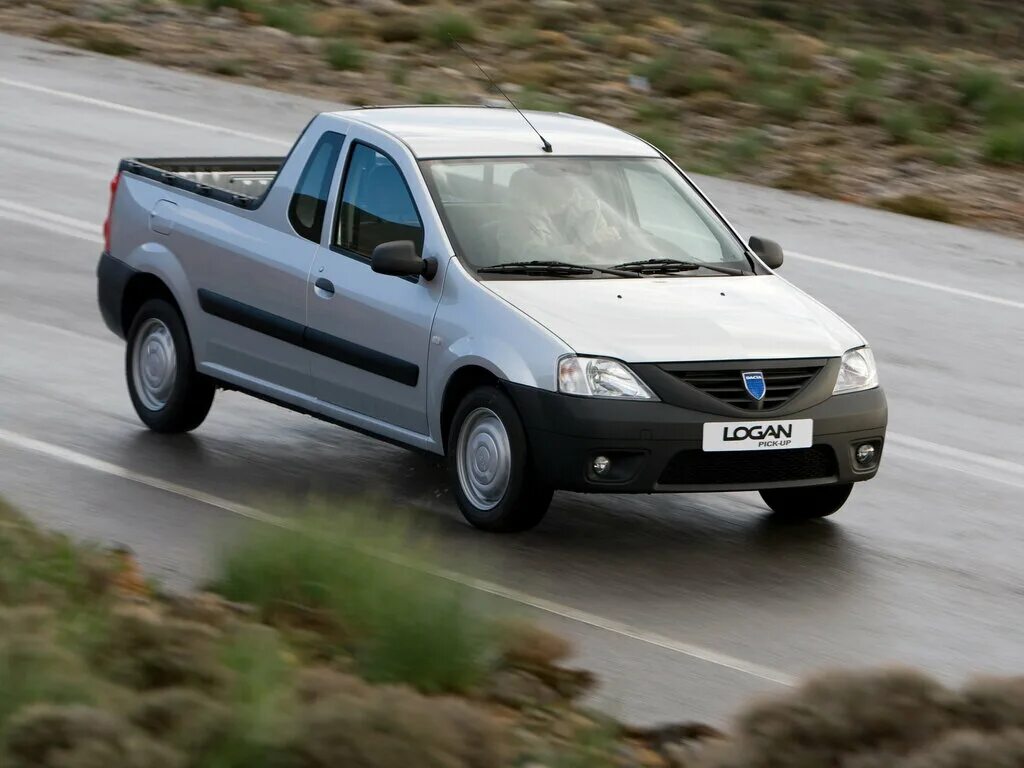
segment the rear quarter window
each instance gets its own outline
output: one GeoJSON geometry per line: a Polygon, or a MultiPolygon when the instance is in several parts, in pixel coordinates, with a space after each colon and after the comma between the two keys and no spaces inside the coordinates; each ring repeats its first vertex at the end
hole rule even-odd
{"type": "Polygon", "coordinates": [[[316,243],[320,242],[331,183],[345,139],[344,135],[333,132],[325,132],[313,149],[296,187],[289,205],[288,215],[291,225],[300,236],[316,243]]]}

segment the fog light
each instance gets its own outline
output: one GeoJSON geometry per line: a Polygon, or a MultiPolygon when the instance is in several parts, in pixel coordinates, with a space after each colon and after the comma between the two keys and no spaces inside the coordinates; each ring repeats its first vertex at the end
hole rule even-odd
{"type": "Polygon", "coordinates": [[[869,466],[874,463],[877,451],[875,445],[868,443],[859,446],[855,452],[855,459],[858,464],[862,466],[869,466]]]}
{"type": "Polygon", "coordinates": [[[611,466],[611,462],[609,458],[605,456],[596,456],[592,463],[592,469],[596,475],[603,475],[608,472],[611,466]]]}

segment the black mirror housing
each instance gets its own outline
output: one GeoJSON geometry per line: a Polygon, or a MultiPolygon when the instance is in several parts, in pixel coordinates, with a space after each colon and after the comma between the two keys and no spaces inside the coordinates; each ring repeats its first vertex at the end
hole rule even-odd
{"type": "Polygon", "coordinates": [[[780,245],[775,241],[755,236],[751,236],[749,240],[749,245],[752,251],[759,256],[768,267],[775,270],[782,266],[784,259],[784,252],[780,245]]]}
{"type": "Polygon", "coordinates": [[[421,276],[430,281],[437,273],[437,260],[432,258],[423,259],[417,254],[415,244],[408,240],[401,240],[382,243],[373,250],[370,263],[372,270],[377,273],[402,277],[415,276],[421,276]]]}

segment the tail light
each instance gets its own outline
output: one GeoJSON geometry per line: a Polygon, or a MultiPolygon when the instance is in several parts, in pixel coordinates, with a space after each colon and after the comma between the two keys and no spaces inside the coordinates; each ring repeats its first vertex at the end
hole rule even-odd
{"type": "Polygon", "coordinates": [[[109,253],[111,250],[111,229],[115,198],[121,176],[119,171],[113,178],[110,183],[110,195],[109,200],[108,213],[103,225],[104,247],[105,252],[109,253]]]}

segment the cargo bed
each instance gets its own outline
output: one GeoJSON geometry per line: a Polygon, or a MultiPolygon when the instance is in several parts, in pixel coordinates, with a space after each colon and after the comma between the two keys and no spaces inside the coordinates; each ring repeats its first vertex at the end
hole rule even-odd
{"type": "Polygon", "coordinates": [[[194,158],[160,158],[142,159],[128,158],[121,161],[120,170],[151,179],[170,186],[244,208],[256,207],[272,183],[284,162],[285,157],[198,157],[194,158]]]}

